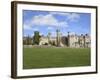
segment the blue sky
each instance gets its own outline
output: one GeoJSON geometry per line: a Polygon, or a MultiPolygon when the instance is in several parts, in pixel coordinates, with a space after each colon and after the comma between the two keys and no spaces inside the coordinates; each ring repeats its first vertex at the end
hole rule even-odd
{"type": "Polygon", "coordinates": [[[91,14],[89,13],[85,13],[69,12],[61,12],[45,11],[41,11],[27,10],[23,10],[23,29],[24,33],[23,31],[23,36],[32,36],[34,35],[34,31],[38,31],[40,32],[40,36],[41,35],[47,36],[48,32],[52,32],[51,33],[52,36],[56,36],[56,29],[59,29],[61,33],[63,36],[67,36],[67,32],[71,32],[70,33],[81,35],[79,34],[88,34],[86,33],[90,34],[91,22],[91,14]]]}

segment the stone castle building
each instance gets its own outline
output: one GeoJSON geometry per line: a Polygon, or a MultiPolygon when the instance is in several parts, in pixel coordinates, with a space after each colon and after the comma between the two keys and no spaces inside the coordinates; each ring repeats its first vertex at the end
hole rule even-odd
{"type": "MultiPolygon", "coordinates": [[[[73,34],[69,34],[66,36],[60,36],[59,39],[59,46],[63,46],[72,47],[90,47],[91,43],[90,36],[88,34],[82,35],[84,34],[79,35],[73,34]]],[[[57,45],[57,37],[50,37],[48,40],[48,37],[41,37],[40,44],[38,45],[44,45],[46,42],[46,44],[50,44],[51,43],[49,42],[54,43],[54,45],[57,45]]]]}
{"type": "MultiPolygon", "coordinates": [[[[84,34],[83,36],[83,34],[79,35],[75,34],[70,34],[68,31],[68,35],[64,36],[61,35],[60,31],[57,31],[57,36],[56,37],[52,37],[50,33],[49,32],[47,36],[41,36],[40,38],[39,45],[49,45],[53,46],[66,47],[77,47],[75,48],[80,47],[86,48],[84,47],[90,47],[91,45],[91,39],[89,35],[88,34],[84,34]]],[[[24,41],[23,41],[25,44],[25,40],[28,44],[32,44],[34,41],[31,37],[30,39],[24,38],[24,41]],[[27,42],[28,39],[29,42],[27,42]]]]}
{"type": "Polygon", "coordinates": [[[90,36],[88,34],[82,35],[84,34],[79,35],[73,34],[72,35],[68,35],[67,40],[68,38],[68,46],[71,47],[90,47],[91,41],[90,36]]]}

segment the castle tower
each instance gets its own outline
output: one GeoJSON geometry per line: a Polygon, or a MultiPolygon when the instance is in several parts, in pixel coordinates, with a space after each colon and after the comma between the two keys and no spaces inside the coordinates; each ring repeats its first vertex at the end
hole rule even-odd
{"type": "Polygon", "coordinates": [[[49,31],[48,36],[48,42],[50,45],[50,39],[51,33],[49,31]]]}
{"type": "Polygon", "coordinates": [[[71,32],[68,32],[68,47],[70,47],[70,36],[69,33],[71,32]]]}
{"type": "Polygon", "coordinates": [[[85,34],[85,47],[90,47],[90,41],[91,43],[90,36],[88,34],[85,34]]]}
{"type": "Polygon", "coordinates": [[[56,38],[57,42],[57,46],[60,46],[60,30],[58,28],[56,31],[57,37],[56,38]]]}

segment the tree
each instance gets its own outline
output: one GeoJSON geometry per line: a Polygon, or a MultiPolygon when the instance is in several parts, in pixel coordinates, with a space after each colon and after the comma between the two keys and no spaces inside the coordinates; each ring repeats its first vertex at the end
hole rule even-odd
{"type": "Polygon", "coordinates": [[[30,43],[30,37],[28,35],[27,40],[27,45],[31,44],[30,43]]]}
{"type": "Polygon", "coordinates": [[[40,37],[39,33],[40,32],[36,31],[34,33],[33,41],[34,39],[34,44],[35,44],[39,45],[40,37]]]}

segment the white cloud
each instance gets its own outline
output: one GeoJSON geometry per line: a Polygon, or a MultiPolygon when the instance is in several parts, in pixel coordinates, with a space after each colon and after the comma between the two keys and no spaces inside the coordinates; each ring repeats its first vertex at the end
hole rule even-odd
{"type": "Polygon", "coordinates": [[[31,27],[31,25],[29,24],[24,24],[23,28],[25,29],[23,30],[30,30],[37,31],[40,30],[36,27],[31,27]]]}
{"type": "Polygon", "coordinates": [[[64,22],[60,22],[59,26],[64,27],[62,28],[68,27],[68,23],[63,21],[64,22]]]}
{"type": "Polygon", "coordinates": [[[60,12],[50,12],[50,14],[55,15],[57,15],[68,16],[70,15],[70,13],[60,12]]]}
{"type": "Polygon", "coordinates": [[[47,25],[52,26],[50,25],[55,26],[57,23],[57,21],[52,15],[48,14],[49,15],[44,15],[46,16],[42,15],[34,16],[32,22],[33,24],[38,25],[47,25]]]}
{"type": "Polygon", "coordinates": [[[31,29],[33,30],[37,30],[39,29],[35,29],[31,28],[34,26],[33,25],[38,27],[39,26],[49,26],[48,29],[48,30],[52,30],[54,28],[52,27],[60,28],[64,28],[68,27],[68,21],[74,21],[75,22],[76,20],[77,22],[80,17],[81,16],[77,13],[70,13],[56,12],[50,12],[49,14],[45,15],[39,14],[41,15],[32,16],[34,17],[30,20],[25,22],[24,27],[24,29],[31,30],[31,29]],[[66,17],[65,20],[66,21],[60,21],[56,18],[55,17],[54,15],[60,15],[66,17]],[[51,27],[53,28],[50,28],[51,27]]]}
{"type": "Polygon", "coordinates": [[[35,31],[38,31],[39,29],[35,27],[36,28],[31,28],[35,31]]]}
{"type": "Polygon", "coordinates": [[[25,22],[24,27],[24,29],[31,30],[39,30],[37,29],[31,28],[34,26],[32,25],[39,26],[49,26],[48,29],[49,30],[53,29],[54,26],[55,27],[60,28],[64,28],[68,27],[68,22],[70,21],[71,22],[75,22],[79,20],[80,16],[80,14],[76,13],[71,13],[57,12],[50,12],[49,14],[45,15],[39,14],[41,15],[32,16],[34,17],[30,20],[25,22]],[[59,21],[56,17],[55,19],[54,15],[58,15],[63,16],[65,17],[65,21],[59,21]],[[52,28],[50,28],[51,26],[52,28]]]}
{"type": "Polygon", "coordinates": [[[68,20],[72,22],[74,22],[75,20],[75,22],[79,20],[80,16],[78,13],[70,13],[58,12],[50,12],[50,14],[55,15],[65,16],[67,19],[68,20]]]}
{"type": "Polygon", "coordinates": [[[33,29],[29,26],[31,25],[25,24],[24,24],[23,28],[26,30],[30,30],[33,29]]]}
{"type": "Polygon", "coordinates": [[[80,16],[78,13],[72,13],[68,16],[68,20],[71,20],[69,21],[75,22],[79,20],[80,16]]]}
{"type": "Polygon", "coordinates": [[[46,28],[49,30],[50,30],[54,29],[51,27],[46,28]]]}
{"type": "Polygon", "coordinates": [[[37,25],[44,25],[54,27],[54,26],[56,27],[60,26],[58,27],[68,26],[66,21],[65,23],[64,21],[62,22],[58,21],[52,14],[47,14],[49,15],[42,15],[34,16],[32,20],[32,24],[37,25]]]}

